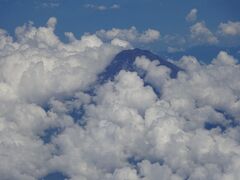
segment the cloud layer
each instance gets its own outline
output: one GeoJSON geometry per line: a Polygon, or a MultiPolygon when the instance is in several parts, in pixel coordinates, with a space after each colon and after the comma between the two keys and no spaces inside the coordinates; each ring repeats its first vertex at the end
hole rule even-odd
{"type": "MultiPolygon", "coordinates": [[[[103,71],[117,53],[128,46],[124,44],[132,41],[148,42],[160,35],[153,30],[148,30],[142,34],[135,29],[125,30],[100,31],[91,35],[84,35],[77,40],[71,32],[65,33],[69,40],[68,44],[61,42],[54,32],[57,21],[56,18],[50,18],[44,27],[35,27],[30,23],[20,27],[16,28],[16,40],[9,36],[6,31],[0,29],[0,159],[0,177],[4,180],[35,180],[43,178],[52,173],[59,172],[69,179],[77,180],[92,179],[120,180],[124,179],[137,180],[141,179],[148,180],[162,179],[181,180],[187,179],[192,180],[206,179],[217,180],[237,179],[239,177],[240,155],[240,131],[239,127],[240,113],[240,66],[235,58],[223,51],[208,65],[201,65],[196,58],[189,56],[182,57],[176,64],[183,69],[174,80],[170,77],[171,69],[161,65],[158,61],[151,61],[146,57],[137,57],[134,64],[143,71],[144,79],[135,72],[121,71],[113,80],[101,85],[96,84],[98,74],[103,71]],[[115,39],[115,43],[101,38],[115,39]],[[154,89],[158,89],[161,94],[156,94],[154,89]]],[[[197,37],[207,32],[203,23],[193,27],[193,33],[197,37]]]]}

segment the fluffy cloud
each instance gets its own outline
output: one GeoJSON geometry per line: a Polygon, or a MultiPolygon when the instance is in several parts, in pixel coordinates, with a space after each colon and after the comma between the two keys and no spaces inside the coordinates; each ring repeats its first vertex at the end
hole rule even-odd
{"type": "Polygon", "coordinates": [[[5,45],[10,44],[12,41],[12,37],[10,37],[4,29],[0,29],[0,47],[1,49],[5,47],[5,45]]]}
{"type": "Polygon", "coordinates": [[[227,54],[226,52],[222,51],[218,54],[217,58],[212,61],[213,64],[226,65],[233,65],[237,64],[238,61],[233,57],[227,54]]]}
{"type": "Polygon", "coordinates": [[[105,43],[95,35],[83,35],[79,41],[70,33],[66,33],[70,40],[70,42],[66,44],[62,43],[54,33],[54,29],[57,22],[55,18],[50,18],[47,23],[47,27],[42,27],[36,28],[30,23],[16,29],[17,42],[12,42],[11,38],[2,32],[0,36],[3,36],[1,43],[1,63],[0,67],[1,71],[1,80],[4,84],[5,87],[11,87],[14,95],[30,102],[41,103],[53,95],[66,96],[70,93],[80,89],[86,89],[96,78],[98,73],[100,73],[113,57],[118,52],[122,49],[122,45],[120,46],[116,43],[109,44],[105,43]],[[87,68],[92,65],[91,69],[87,68]],[[80,78],[84,76],[86,78],[80,78]]]}
{"type": "Polygon", "coordinates": [[[213,44],[217,44],[219,40],[218,39],[206,26],[204,22],[199,22],[190,27],[190,29],[191,35],[190,35],[192,40],[196,43],[202,43],[213,44]]]}
{"type": "Polygon", "coordinates": [[[218,27],[221,34],[226,35],[233,36],[240,35],[240,22],[235,22],[229,21],[226,23],[220,23],[219,27],[218,27]]]}
{"type": "Polygon", "coordinates": [[[97,36],[98,36],[101,38],[109,40],[116,38],[134,43],[150,43],[159,39],[160,37],[160,32],[156,30],[152,29],[148,29],[145,31],[141,33],[137,31],[138,30],[134,27],[132,27],[128,29],[120,29],[114,28],[110,30],[101,30],[96,32],[97,36]]]}
{"type": "Polygon", "coordinates": [[[114,56],[125,47],[128,42],[119,35],[109,34],[111,42],[106,42],[99,38],[99,34],[95,35],[84,35],[77,40],[71,32],[65,33],[69,40],[68,44],[61,42],[54,32],[57,20],[51,17],[45,27],[35,27],[30,23],[16,29],[17,40],[13,40],[4,29],[0,31],[0,157],[0,179],[25,180],[35,180],[43,178],[49,174],[60,171],[67,179],[78,180],[96,179],[117,180],[125,179],[138,180],[148,180],[163,179],[180,180],[189,179],[193,180],[202,179],[235,179],[239,178],[240,146],[240,111],[240,66],[234,57],[223,51],[219,53],[209,66],[200,64],[196,58],[189,56],[182,57],[176,64],[183,69],[174,80],[170,76],[171,70],[156,60],[150,60],[146,57],[136,57],[134,64],[143,74],[142,78],[135,72],[122,71],[112,79],[103,84],[96,83],[97,75],[104,70],[114,56]]]}
{"type": "Polygon", "coordinates": [[[192,8],[188,14],[185,19],[187,20],[185,21],[192,22],[196,21],[197,17],[197,13],[198,11],[195,7],[193,10],[192,8]]]}
{"type": "Polygon", "coordinates": [[[136,66],[140,68],[145,71],[146,71],[145,80],[146,81],[151,84],[155,86],[161,86],[165,83],[170,79],[170,76],[171,70],[165,66],[161,66],[159,62],[157,61],[152,61],[152,62],[147,59],[143,56],[144,57],[137,57],[135,61],[136,66]]]}

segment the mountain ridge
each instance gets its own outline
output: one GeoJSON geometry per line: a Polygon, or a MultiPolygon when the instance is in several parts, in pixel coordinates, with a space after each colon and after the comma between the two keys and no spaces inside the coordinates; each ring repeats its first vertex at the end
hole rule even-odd
{"type": "Polygon", "coordinates": [[[175,78],[177,77],[177,73],[182,69],[177,66],[174,64],[164,59],[148,50],[138,49],[140,48],[136,48],[134,49],[130,49],[124,50],[117,54],[103,72],[99,74],[99,79],[98,81],[102,83],[108,80],[112,80],[121,70],[134,71],[138,72],[139,74],[139,68],[137,68],[134,64],[136,57],[139,57],[144,56],[151,61],[158,60],[160,64],[159,66],[163,65],[171,69],[171,73],[170,74],[171,78],[175,78]]]}

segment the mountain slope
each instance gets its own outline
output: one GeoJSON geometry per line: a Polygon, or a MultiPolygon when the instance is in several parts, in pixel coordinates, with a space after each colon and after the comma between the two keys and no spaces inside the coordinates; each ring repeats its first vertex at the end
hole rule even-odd
{"type": "Polygon", "coordinates": [[[99,81],[102,82],[107,81],[105,80],[113,79],[115,75],[117,75],[121,70],[134,71],[139,72],[139,70],[134,64],[135,58],[139,56],[144,56],[152,61],[154,60],[158,60],[160,62],[160,66],[161,65],[167,66],[170,70],[171,68],[171,75],[170,73],[171,78],[176,78],[178,71],[182,70],[181,69],[172,63],[169,62],[156,55],[149,51],[136,48],[136,49],[125,50],[116,55],[114,59],[112,61],[107,67],[105,71],[99,75],[99,81]]]}

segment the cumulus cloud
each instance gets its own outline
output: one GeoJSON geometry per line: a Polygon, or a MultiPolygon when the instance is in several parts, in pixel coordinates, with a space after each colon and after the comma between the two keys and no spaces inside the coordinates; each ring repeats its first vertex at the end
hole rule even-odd
{"type": "Polygon", "coordinates": [[[11,39],[6,34],[2,33],[3,39],[1,43],[2,45],[1,77],[2,81],[8,86],[11,86],[15,95],[35,103],[39,103],[46,98],[52,96],[53,94],[66,95],[70,92],[80,89],[85,89],[95,80],[98,73],[101,72],[111,59],[122,47],[119,43],[105,44],[95,35],[83,35],[80,40],[74,38],[74,36],[70,33],[65,34],[69,37],[70,42],[66,44],[62,43],[56,35],[54,34],[55,26],[57,22],[56,18],[50,18],[47,23],[46,27],[35,28],[32,23],[16,28],[16,32],[17,42],[12,42],[11,39]],[[85,75],[85,78],[79,78],[85,75]],[[87,68],[92,65],[91,69],[87,68]]]}
{"type": "Polygon", "coordinates": [[[233,65],[237,64],[238,61],[232,56],[223,51],[222,51],[218,54],[217,58],[212,61],[213,64],[226,65],[233,65]]]}
{"type": "Polygon", "coordinates": [[[119,9],[120,7],[120,5],[118,4],[114,4],[110,6],[103,5],[89,4],[85,4],[84,6],[85,8],[94,9],[100,11],[102,11],[114,9],[119,9]]]}
{"type": "Polygon", "coordinates": [[[16,41],[3,30],[0,31],[0,145],[0,179],[23,180],[34,180],[41,179],[54,172],[61,172],[67,179],[78,180],[96,179],[117,180],[127,179],[136,180],[154,180],[159,178],[168,180],[201,179],[236,179],[240,176],[239,172],[240,152],[240,120],[240,66],[237,59],[222,50],[213,60],[211,64],[205,65],[200,64],[196,58],[191,56],[185,56],[175,63],[182,69],[176,78],[170,78],[171,69],[163,65],[157,60],[151,60],[144,56],[135,58],[134,64],[144,75],[140,77],[138,73],[123,70],[112,79],[101,85],[96,82],[98,74],[102,72],[116,54],[125,48],[126,39],[110,34],[110,41],[106,42],[100,38],[98,34],[86,34],[77,40],[71,32],[65,33],[69,40],[68,44],[61,42],[54,32],[57,24],[57,18],[50,18],[46,25],[42,27],[35,27],[31,22],[16,29],[16,41]]]}
{"type": "Polygon", "coordinates": [[[150,43],[155,41],[159,39],[160,37],[160,33],[158,30],[152,29],[148,29],[142,33],[137,30],[135,26],[132,27],[128,29],[120,29],[114,28],[110,30],[100,30],[96,32],[97,36],[98,36],[101,38],[109,40],[116,38],[134,43],[150,43]]]}
{"type": "Polygon", "coordinates": [[[190,33],[191,38],[195,43],[212,44],[217,44],[219,41],[217,37],[207,28],[204,22],[199,22],[190,27],[190,31],[191,35],[190,33]]]}
{"type": "Polygon", "coordinates": [[[192,22],[196,21],[197,17],[198,10],[195,8],[193,9],[191,9],[189,13],[187,15],[185,19],[187,20],[185,21],[192,22]]]}
{"type": "Polygon", "coordinates": [[[116,38],[114,38],[111,42],[111,44],[123,47],[127,48],[125,47],[131,47],[131,44],[127,41],[116,38]]]}
{"type": "Polygon", "coordinates": [[[240,22],[236,21],[236,22],[229,21],[226,23],[220,23],[219,27],[217,28],[219,28],[219,32],[223,35],[236,36],[240,35],[240,22]]]}

